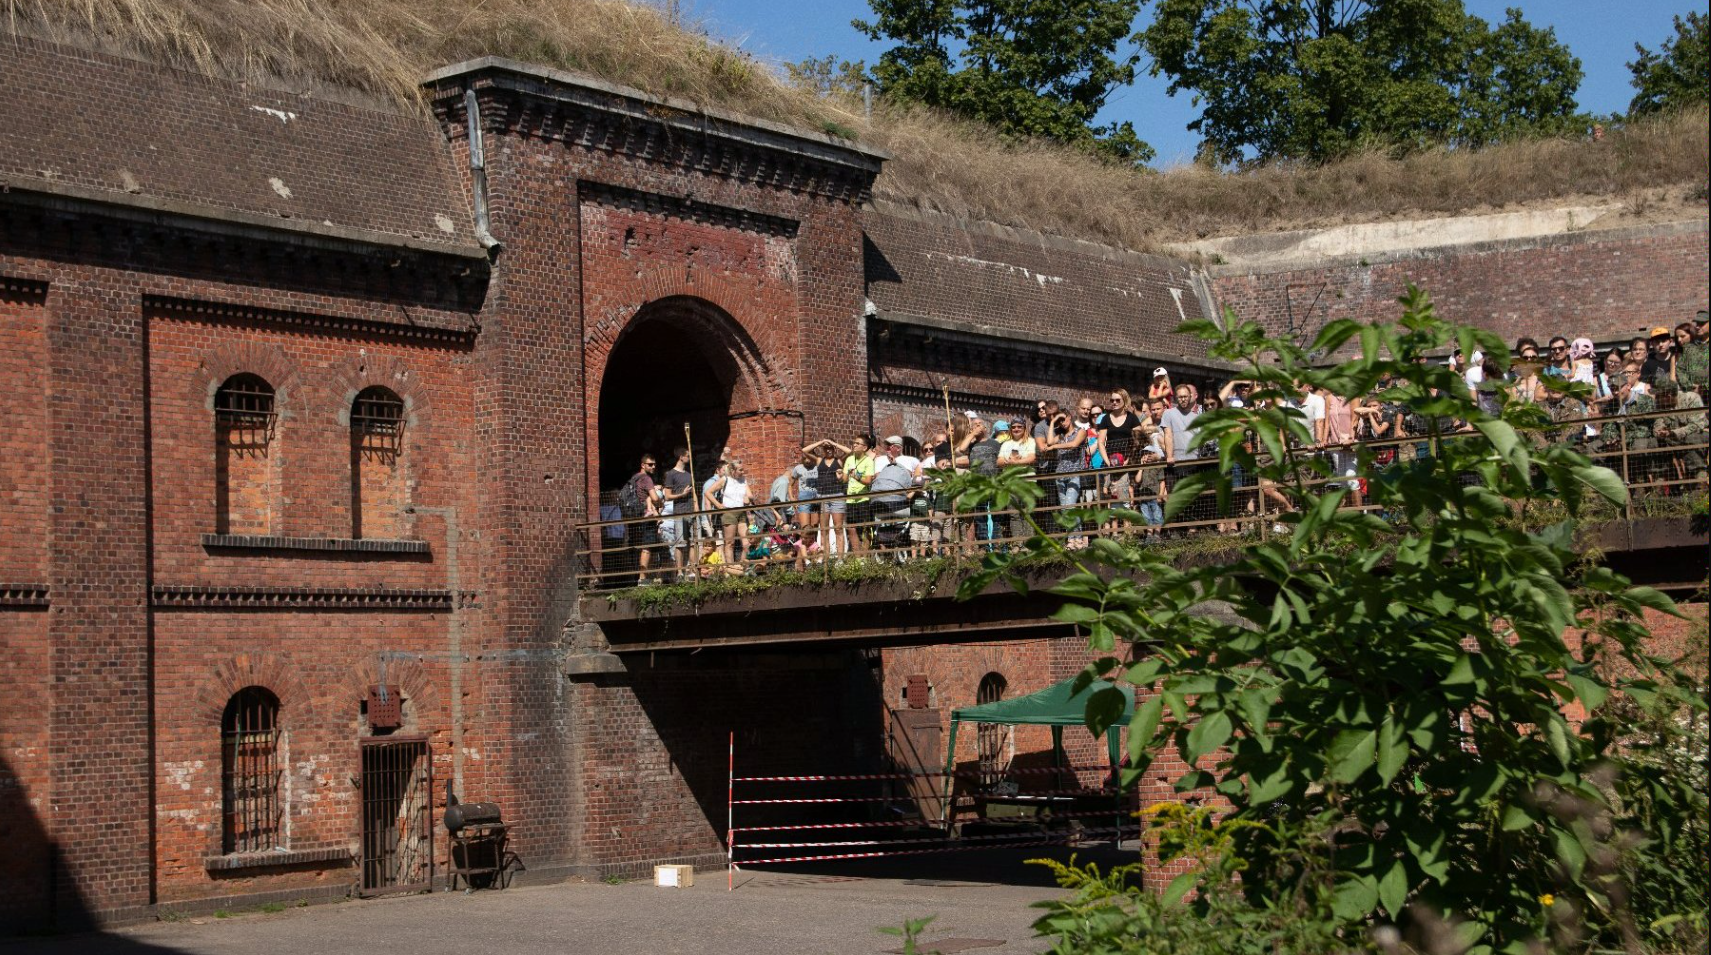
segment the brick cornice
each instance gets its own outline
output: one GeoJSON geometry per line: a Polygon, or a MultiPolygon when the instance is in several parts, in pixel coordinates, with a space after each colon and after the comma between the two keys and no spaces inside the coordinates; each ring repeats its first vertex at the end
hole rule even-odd
{"type": "Polygon", "coordinates": [[[201,540],[203,547],[212,550],[245,550],[339,552],[373,554],[425,555],[430,553],[430,546],[426,541],[407,539],[292,537],[270,535],[257,535],[204,533],[201,540]]]}
{"type": "Polygon", "coordinates": [[[142,298],[145,309],[153,313],[178,319],[230,323],[248,323],[308,329],[326,334],[385,338],[413,344],[460,349],[472,348],[477,332],[474,328],[456,329],[422,325],[406,325],[329,315],[255,307],[206,300],[154,295],[147,295],[142,298]]]}
{"type": "Polygon", "coordinates": [[[41,305],[45,303],[49,287],[46,282],[0,275],[0,300],[9,300],[34,305],[41,305]]]}
{"type": "Polygon", "coordinates": [[[155,585],[152,590],[152,606],[163,609],[288,610],[375,611],[450,611],[456,606],[474,606],[475,595],[467,592],[460,595],[441,589],[408,590],[384,588],[287,588],[186,585],[155,585]]]}
{"type": "Polygon", "coordinates": [[[0,583],[0,607],[46,607],[50,605],[49,586],[44,583],[0,583]]]}
{"type": "Polygon", "coordinates": [[[463,134],[463,88],[473,88],[481,99],[483,128],[490,133],[528,136],[692,170],[739,181],[856,204],[869,200],[872,184],[888,154],[829,136],[699,106],[689,101],[662,98],[572,73],[487,56],[438,70],[427,79],[437,113],[453,138],[463,134]]]}

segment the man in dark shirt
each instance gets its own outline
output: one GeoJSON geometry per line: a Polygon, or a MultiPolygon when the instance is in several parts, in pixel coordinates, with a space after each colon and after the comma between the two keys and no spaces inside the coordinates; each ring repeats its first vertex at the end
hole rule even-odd
{"type": "Polygon", "coordinates": [[[1641,376],[1642,380],[1655,384],[1670,377],[1672,369],[1671,357],[1674,341],[1669,329],[1661,326],[1653,328],[1649,345],[1649,353],[1642,366],[1641,376]]]}
{"type": "Polygon", "coordinates": [[[662,503],[661,512],[667,518],[660,523],[660,536],[673,558],[675,571],[679,579],[683,578],[688,535],[687,531],[693,525],[689,516],[694,510],[694,496],[691,478],[688,469],[690,454],[686,448],[680,447],[674,449],[674,466],[663,476],[662,503]]]}
{"type": "MultiPolygon", "coordinates": [[[[634,497],[641,512],[637,514],[624,513],[625,518],[657,516],[661,501],[661,494],[652,476],[657,463],[653,454],[645,454],[641,459],[638,472],[630,478],[628,483],[633,484],[634,497]]],[[[628,544],[633,552],[639,569],[638,584],[645,585],[654,582],[648,575],[653,547],[658,544],[657,521],[639,521],[627,525],[628,544]]]]}

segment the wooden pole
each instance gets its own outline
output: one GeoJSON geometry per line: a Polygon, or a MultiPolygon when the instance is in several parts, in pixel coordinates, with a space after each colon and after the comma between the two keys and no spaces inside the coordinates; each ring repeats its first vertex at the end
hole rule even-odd
{"type": "Polygon", "coordinates": [[[691,481],[689,500],[691,504],[691,516],[687,519],[690,531],[685,546],[692,548],[686,556],[686,563],[693,570],[698,571],[701,558],[699,551],[700,522],[698,513],[702,506],[699,486],[696,480],[690,422],[685,421],[683,427],[685,438],[685,448],[689,456],[689,470],[691,481]]]}

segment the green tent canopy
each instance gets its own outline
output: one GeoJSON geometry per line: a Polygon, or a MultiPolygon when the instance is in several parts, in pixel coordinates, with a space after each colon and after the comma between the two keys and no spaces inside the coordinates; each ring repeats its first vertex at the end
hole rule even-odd
{"type": "Polygon", "coordinates": [[[963,722],[1023,725],[1084,726],[1087,702],[1100,690],[1114,686],[1124,696],[1125,706],[1119,725],[1127,725],[1134,713],[1134,694],[1132,685],[1097,681],[1082,689],[1079,693],[1075,692],[1076,679],[1072,678],[1028,695],[954,710],[951,715],[952,723],[963,722]]]}
{"type": "Polygon", "coordinates": [[[1124,697],[1124,711],[1106,732],[1111,771],[1115,777],[1119,761],[1119,736],[1121,729],[1129,724],[1134,714],[1134,691],[1132,686],[1097,680],[1077,692],[1074,677],[1028,695],[952,710],[945,769],[946,783],[946,812],[948,817],[957,730],[961,722],[1013,725],[1047,725],[1053,728],[1054,753],[1061,763],[1063,727],[1085,726],[1087,702],[1099,691],[1114,686],[1124,697]]]}

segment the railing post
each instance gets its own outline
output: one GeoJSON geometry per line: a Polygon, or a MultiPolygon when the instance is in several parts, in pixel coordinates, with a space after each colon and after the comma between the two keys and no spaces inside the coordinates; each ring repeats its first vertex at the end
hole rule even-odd
{"type": "Polygon", "coordinates": [[[1624,487],[1628,492],[1625,497],[1624,516],[1630,522],[1633,518],[1633,494],[1631,489],[1632,481],[1630,472],[1629,451],[1629,444],[1627,430],[1627,423],[1625,419],[1618,419],[1618,431],[1619,449],[1624,487]]]}

